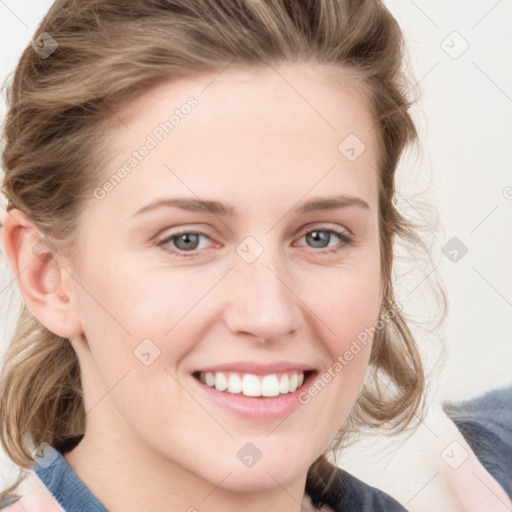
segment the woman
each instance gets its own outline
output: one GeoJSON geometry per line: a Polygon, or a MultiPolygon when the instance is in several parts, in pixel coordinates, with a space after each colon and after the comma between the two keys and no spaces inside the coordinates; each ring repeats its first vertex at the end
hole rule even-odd
{"type": "MultiPolygon", "coordinates": [[[[326,456],[362,428],[385,424],[403,430],[421,411],[424,377],[415,341],[402,316],[392,286],[393,241],[398,237],[421,244],[414,230],[392,205],[395,169],[404,148],[417,138],[401,71],[402,33],[381,2],[297,1],[65,1],[56,2],[39,28],[34,47],[26,49],[15,74],[5,132],[4,191],[9,201],[4,223],[4,244],[25,303],[2,373],[2,443],[11,460],[32,471],[7,502],[6,510],[218,510],[405,510],[396,500],[331,466],[326,456]]],[[[505,503],[506,493],[483,467],[478,467],[486,486],[505,503]]],[[[454,502],[448,490],[443,503],[454,502]]]]}

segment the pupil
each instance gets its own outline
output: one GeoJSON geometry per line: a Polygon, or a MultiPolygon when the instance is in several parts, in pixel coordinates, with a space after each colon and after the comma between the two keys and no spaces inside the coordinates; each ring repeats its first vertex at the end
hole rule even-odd
{"type": "Polygon", "coordinates": [[[313,231],[309,234],[312,239],[314,244],[316,244],[320,241],[320,247],[326,247],[326,245],[322,245],[322,241],[324,242],[328,242],[329,236],[329,234],[323,231],[313,231]]]}
{"type": "Polygon", "coordinates": [[[177,244],[180,249],[190,249],[192,245],[194,249],[197,246],[198,236],[194,234],[184,234],[179,236],[177,240],[177,244]],[[181,242],[185,242],[181,248],[180,246],[181,242]]]}

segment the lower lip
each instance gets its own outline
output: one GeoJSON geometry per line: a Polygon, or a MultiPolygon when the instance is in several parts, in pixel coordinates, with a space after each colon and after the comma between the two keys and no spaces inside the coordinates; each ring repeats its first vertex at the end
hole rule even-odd
{"type": "Polygon", "coordinates": [[[288,415],[303,404],[299,400],[299,395],[305,391],[313,380],[317,372],[312,372],[304,381],[300,388],[293,392],[273,397],[248,397],[241,395],[237,395],[227,392],[221,392],[201,382],[193,376],[190,376],[208,400],[228,411],[247,418],[258,419],[276,419],[288,415]]]}

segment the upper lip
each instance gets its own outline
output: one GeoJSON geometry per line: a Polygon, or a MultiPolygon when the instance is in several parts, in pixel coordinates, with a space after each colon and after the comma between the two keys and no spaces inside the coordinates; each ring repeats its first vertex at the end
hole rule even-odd
{"type": "Polygon", "coordinates": [[[315,370],[310,365],[296,362],[284,361],[269,363],[260,363],[253,361],[239,361],[235,362],[225,363],[210,366],[198,369],[194,372],[230,372],[237,372],[261,375],[290,371],[302,371],[302,372],[315,370]]]}

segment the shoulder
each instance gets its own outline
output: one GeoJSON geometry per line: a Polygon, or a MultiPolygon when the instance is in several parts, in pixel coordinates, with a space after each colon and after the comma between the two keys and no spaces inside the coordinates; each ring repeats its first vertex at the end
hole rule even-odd
{"type": "Polygon", "coordinates": [[[376,488],[371,486],[342,469],[336,466],[331,466],[331,474],[328,483],[319,487],[313,487],[307,482],[306,487],[306,491],[310,499],[315,511],[322,512],[350,512],[354,511],[361,512],[406,512],[406,510],[402,505],[389,495],[376,488]]]}
{"type": "Polygon", "coordinates": [[[5,512],[65,512],[53,497],[48,490],[37,477],[34,471],[28,471],[25,477],[16,489],[0,502],[0,511],[5,512]]]}
{"type": "Polygon", "coordinates": [[[510,498],[512,494],[512,385],[507,387],[491,391],[481,396],[464,402],[454,403],[444,403],[443,408],[450,419],[454,422],[482,465],[501,486],[510,498]]]}

